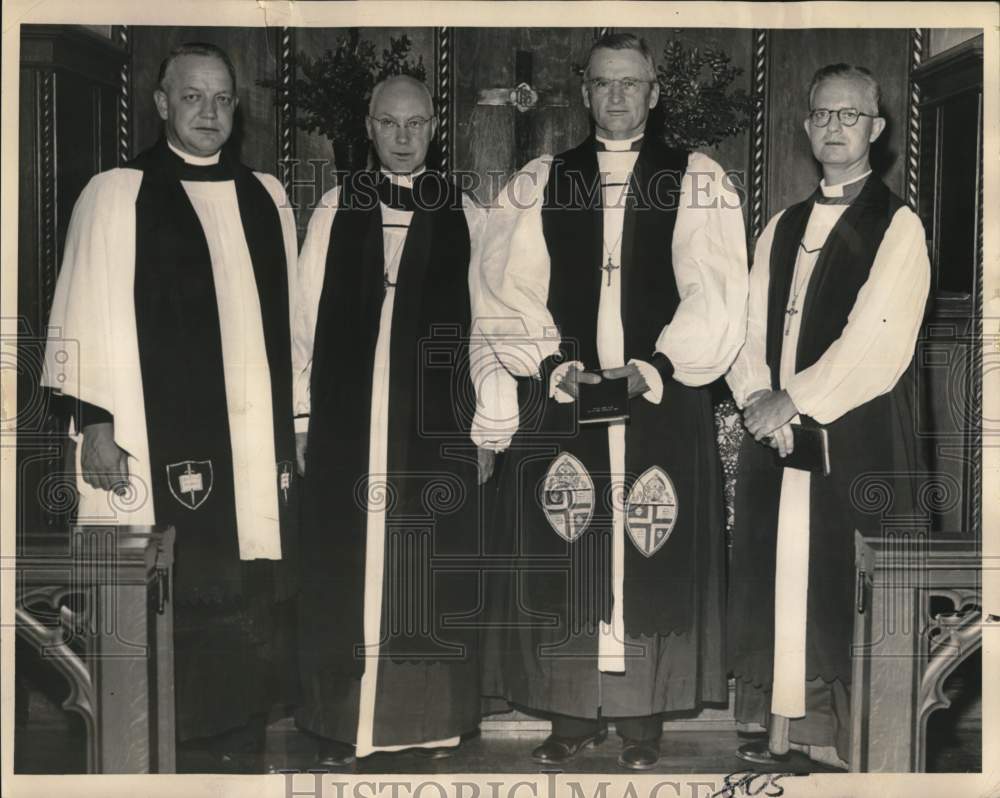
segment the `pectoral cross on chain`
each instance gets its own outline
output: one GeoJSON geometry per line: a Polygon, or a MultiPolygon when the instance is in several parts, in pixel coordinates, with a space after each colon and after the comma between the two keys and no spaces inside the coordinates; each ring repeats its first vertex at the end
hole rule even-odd
{"type": "Polygon", "coordinates": [[[785,312],[787,316],[787,321],[784,332],[784,335],[787,336],[790,334],[791,325],[792,325],[793,316],[799,313],[798,309],[793,306],[788,308],[787,308],[785,312]]]}
{"type": "Polygon", "coordinates": [[[600,268],[607,273],[607,286],[611,286],[611,280],[612,272],[620,268],[620,266],[614,264],[611,256],[609,253],[607,263],[600,268]]]}

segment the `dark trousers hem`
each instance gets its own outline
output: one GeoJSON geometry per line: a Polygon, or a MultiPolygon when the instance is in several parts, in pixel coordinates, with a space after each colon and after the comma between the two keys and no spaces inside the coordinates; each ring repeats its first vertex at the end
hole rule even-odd
{"type": "Polygon", "coordinates": [[[651,742],[658,740],[662,733],[662,717],[658,714],[643,716],[612,718],[601,717],[595,718],[587,718],[551,713],[547,714],[552,723],[552,734],[563,737],[581,737],[595,734],[607,726],[609,719],[614,722],[617,734],[624,739],[651,742]]]}

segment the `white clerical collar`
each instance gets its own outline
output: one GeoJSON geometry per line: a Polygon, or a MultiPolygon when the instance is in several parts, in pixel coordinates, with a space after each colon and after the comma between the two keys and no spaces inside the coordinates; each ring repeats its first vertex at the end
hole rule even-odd
{"type": "Polygon", "coordinates": [[[209,156],[196,156],[182,151],[175,147],[169,140],[167,143],[170,149],[187,163],[192,165],[201,166],[216,165],[219,161],[221,151],[209,156]]]}
{"type": "Polygon", "coordinates": [[[380,170],[383,175],[389,178],[392,183],[407,188],[413,188],[413,180],[421,174],[426,171],[426,167],[422,167],[414,172],[407,174],[400,174],[388,172],[383,169],[380,170]]]}
{"type": "Polygon", "coordinates": [[[641,133],[631,138],[614,140],[596,136],[597,141],[603,145],[606,151],[619,152],[630,151],[633,143],[638,141],[643,138],[644,133],[641,133]]]}
{"type": "Polygon", "coordinates": [[[843,197],[845,192],[845,188],[865,179],[873,172],[870,168],[867,172],[860,176],[844,182],[831,185],[826,183],[825,180],[821,180],[820,187],[823,196],[828,197],[843,197]]]}

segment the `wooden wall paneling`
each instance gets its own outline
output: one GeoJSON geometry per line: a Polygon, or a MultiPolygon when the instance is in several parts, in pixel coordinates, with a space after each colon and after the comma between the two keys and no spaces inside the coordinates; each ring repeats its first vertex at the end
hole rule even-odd
{"type": "Polygon", "coordinates": [[[61,254],[73,206],[85,186],[93,175],[117,165],[117,138],[116,133],[117,85],[99,86],[75,74],[66,73],[57,75],[58,112],[55,117],[56,219],[56,229],[61,262],[61,254]]]}
{"type": "Polygon", "coordinates": [[[931,309],[918,347],[921,387],[918,419],[921,431],[932,450],[932,469],[951,489],[935,520],[938,530],[977,538],[981,529],[982,349],[982,96],[983,78],[982,37],[977,37],[929,58],[912,72],[920,94],[920,134],[918,208],[928,239],[933,274],[931,309]]]}
{"type": "Polygon", "coordinates": [[[24,25],[21,30],[21,55],[19,128],[18,313],[20,317],[18,347],[18,513],[20,534],[57,531],[67,524],[72,501],[61,475],[64,440],[59,407],[39,385],[47,324],[73,204],[91,175],[116,164],[115,109],[118,76],[126,54],[109,39],[79,26],[24,25]]]}
{"type": "Polygon", "coordinates": [[[137,154],[155,143],[161,133],[161,123],[155,107],[153,97],[160,63],[173,47],[186,42],[207,42],[219,46],[228,53],[236,69],[240,104],[230,146],[237,148],[243,161],[254,169],[276,174],[275,126],[276,112],[273,89],[259,87],[256,81],[274,77],[277,59],[273,30],[268,28],[189,27],[165,26],[133,26],[131,30],[133,52],[132,67],[132,84],[134,132],[135,138],[133,153],[137,154]]]}
{"type": "MultiPolygon", "coordinates": [[[[660,28],[614,28],[615,32],[629,32],[640,36],[648,43],[658,67],[662,62],[665,44],[676,39],[686,47],[711,48],[724,51],[730,56],[732,64],[744,70],[734,81],[730,88],[750,91],[752,72],[752,31],[746,29],[724,28],[686,28],[682,29],[660,28]]],[[[731,137],[714,146],[698,148],[718,161],[725,169],[739,171],[744,179],[744,186],[747,181],[749,134],[745,132],[739,135],[731,137]]]]}
{"type": "Polygon", "coordinates": [[[926,57],[932,57],[960,44],[983,34],[983,28],[937,28],[928,30],[929,38],[926,57]]]}
{"type": "Polygon", "coordinates": [[[799,30],[785,29],[771,31],[771,91],[768,104],[770,158],[768,170],[766,212],[768,216],[808,196],[815,188],[821,172],[813,159],[803,125],[807,110],[807,90],[816,69],[831,63],[845,62],[868,67],[880,82],[883,96],[882,103],[888,126],[872,151],[873,167],[895,193],[905,197],[904,183],[906,164],[909,90],[910,31],[906,29],[816,29],[799,30]]]}
{"type": "Polygon", "coordinates": [[[581,92],[582,76],[577,72],[585,66],[587,56],[593,41],[592,28],[554,30],[545,28],[523,28],[518,49],[532,53],[533,59],[532,85],[540,95],[539,108],[526,114],[533,114],[533,124],[529,126],[532,158],[544,153],[556,153],[575,146],[590,133],[589,114],[583,105],[581,92]]]}
{"type": "Polygon", "coordinates": [[[454,48],[456,63],[461,66],[455,71],[456,120],[455,169],[478,173],[483,183],[474,193],[479,201],[487,203],[503,186],[503,178],[515,170],[514,116],[517,112],[509,106],[477,106],[478,91],[483,88],[514,87],[514,56],[519,40],[519,30],[514,28],[461,28],[456,30],[454,48]],[[493,53],[493,57],[482,57],[487,53],[493,53]]]}
{"type": "Polygon", "coordinates": [[[516,170],[538,155],[562,151],[580,142],[589,132],[589,116],[581,101],[578,68],[582,68],[594,36],[594,28],[461,28],[455,34],[456,169],[476,173],[480,182],[474,193],[481,202],[488,202],[516,170]],[[518,83],[516,68],[518,52],[530,54],[531,86],[539,95],[538,106],[522,112],[509,105],[479,104],[479,91],[489,89],[513,89],[518,83]],[[521,135],[522,147],[517,146],[521,135]]]}

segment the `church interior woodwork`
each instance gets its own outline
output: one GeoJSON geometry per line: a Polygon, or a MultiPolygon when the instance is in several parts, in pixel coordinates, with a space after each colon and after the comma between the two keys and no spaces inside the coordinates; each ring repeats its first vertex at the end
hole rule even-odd
{"type": "MultiPolygon", "coordinates": [[[[314,57],[332,46],[344,29],[27,25],[21,36],[18,205],[18,569],[18,750],[20,772],[59,772],[61,756],[87,772],[171,772],[175,766],[172,736],[169,573],[172,543],[170,530],[133,530],[108,542],[108,561],[64,562],[83,541],[73,525],[72,444],[62,432],[72,408],[37,388],[48,319],[72,207],[91,175],[128,161],[159,138],[159,124],[152,98],[161,57],[176,43],[201,40],[222,46],[236,63],[240,103],[233,143],[246,164],[282,178],[295,212],[301,244],[313,205],[336,181],[332,141],[297,127],[296,107],[266,82],[293,79],[298,52],[314,57]],[[109,608],[106,603],[110,561],[129,581],[122,620],[129,630],[128,644],[148,648],[145,660],[106,658],[107,646],[123,645],[88,632],[109,608]],[[57,762],[23,752],[37,739],[57,762]],[[123,748],[110,743],[127,733],[135,743],[123,748]]],[[[810,194],[819,176],[801,125],[808,78],[821,65],[842,60],[868,66],[881,80],[887,128],[872,156],[875,170],[922,217],[931,257],[932,295],[916,351],[919,437],[932,456],[924,502],[906,566],[931,578],[904,580],[890,566],[896,543],[858,538],[859,646],[897,647],[856,670],[856,727],[852,733],[852,770],[915,771],[982,767],[974,749],[981,727],[980,589],[982,446],[983,37],[978,30],[874,29],[753,30],[640,28],[657,59],[668,41],[724,51],[741,71],[733,83],[757,103],[748,128],[707,150],[739,182],[750,247],[771,215],[810,194]],[[910,630],[888,638],[877,628],[894,596],[910,630]],[[904,746],[895,735],[900,723],[910,730],[904,746]],[[906,679],[890,663],[906,662],[906,679]]],[[[580,67],[595,36],[595,28],[422,28],[361,28],[379,51],[403,33],[410,39],[412,58],[424,64],[440,118],[438,149],[443,168],[473,176],[475,198],[487,204],[506,179],[533,157],[567,148],[588,133],[588,116],[580,101],[580,67]]],[[[667,722],[667,734],[701,733],[736,739],[731,703],[667,722]]],[[[483,741],[542,733],[545,724],[517,714],[484,719],[483,741]]],[[[277,719],[270,734],[293,736],[286,720],[277,719]]]]}

